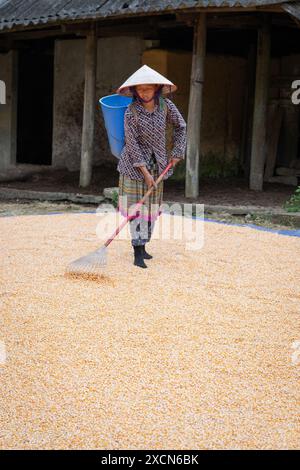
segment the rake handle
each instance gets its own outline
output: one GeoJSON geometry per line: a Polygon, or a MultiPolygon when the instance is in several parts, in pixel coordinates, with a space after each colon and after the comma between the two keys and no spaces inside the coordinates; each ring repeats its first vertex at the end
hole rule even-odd
{"type": "MultiPolygon", "coordinates": [[[[104,246],[107,247],[113,240],[127,223],[129,219],[130,219],[134,216],[132,215],[128,215],[126,218],[119,226],[111,236],[105,243],[104,246]]],[[[151,186],[140,201],[135,205],[133,210],[135,211],[134,214],[135,215],[140,206],[142,205],[146,198],[150,195],[154,188],[154,186],[151,186]]],[[[163,177],[168,171],[172,166],[173,164],[174,163],[170,162],[160,175],[155,182],[157,185],[163,178],[163,177]]]]}

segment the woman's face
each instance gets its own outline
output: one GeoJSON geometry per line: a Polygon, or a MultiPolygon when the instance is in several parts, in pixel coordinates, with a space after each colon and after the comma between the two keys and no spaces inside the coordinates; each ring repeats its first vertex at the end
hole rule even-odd
{"type": "Polygon", "coordinates": [[[155,92],[157,88],[157,85],[153,85],[149,84],[150,85],[145,84],[147,85],[137,85],[136,87],[136,91],[141,98],[147,101],[153,99],[155,92]]]}

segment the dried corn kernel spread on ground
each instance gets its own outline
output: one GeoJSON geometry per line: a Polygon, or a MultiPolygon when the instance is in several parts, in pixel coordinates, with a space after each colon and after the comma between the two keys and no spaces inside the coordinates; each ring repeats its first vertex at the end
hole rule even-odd
{"type": "MultiPolygon", "coordinates": [[[[148,269],[135,268],[130,240],[119,237],[109,245],[107,265],[99,278],[70,278],[64,274],[68,263],[98,248],[104,242],[95,235],[105,226],[113,226],[111,213],[101,220],[93,213],[5,217],[1,219],[1,327],[0,340],[7,356],[0,364],[1,391],[0,424],[1,449],[296,449],[300,443],[299,408],[299,389],[300,361],[295,360],[294,342],[300,339],[300,239],[243,227],[199,221],[192,222],[203,227],[204,241],[202,249],[186,250],[186,240],[153,238],[147,247],[154,258],[147,262],[148,269]]],[[[173,217],[163,214],[161,218],[173,217]]]]}

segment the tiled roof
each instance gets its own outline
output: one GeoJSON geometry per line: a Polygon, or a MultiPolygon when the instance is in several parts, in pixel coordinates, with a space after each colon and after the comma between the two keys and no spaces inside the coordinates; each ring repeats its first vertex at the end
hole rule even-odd
{"type": "Polygon", "coordinates": [[[202,7],[245,7],[262,6],[276,4],[280,4],[291,5],[298,2],[284,2],[281,0],[172,0],[127,0],[45,0],[0,0],[0,30],[9,29],[19,26],[24,26],[48,24],[53,24],[71,20],[113,17],[119,17],[125,15],[147,14],[202,7]]]}

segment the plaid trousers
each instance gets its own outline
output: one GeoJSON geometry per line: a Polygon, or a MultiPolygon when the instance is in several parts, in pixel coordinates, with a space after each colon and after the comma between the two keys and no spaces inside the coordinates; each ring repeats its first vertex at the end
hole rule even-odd
{"type": "MultiPolygon", "coordinates": [[[[131,241],[132,246],[138,246],[145,245],[145,243],[149,242],[154,229],[155,220],[147,220],[138,217],[138,218],[130,220],[130,231],[132,240],[131,241]]],[[[158,175],[157,170],[157,163],[154,155],[152,155],[148,167],[148,169],[155,179],[156,179],[158,175]]]]}

